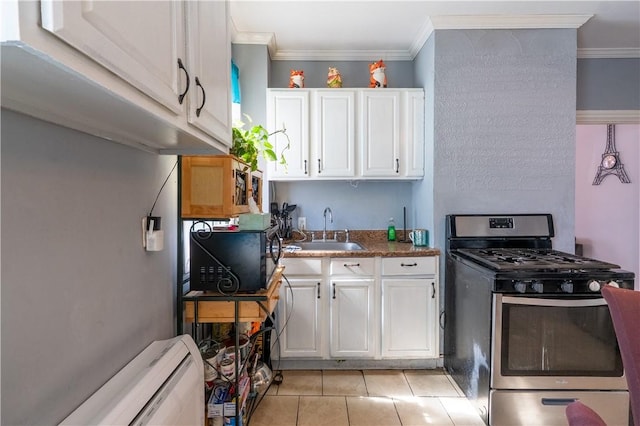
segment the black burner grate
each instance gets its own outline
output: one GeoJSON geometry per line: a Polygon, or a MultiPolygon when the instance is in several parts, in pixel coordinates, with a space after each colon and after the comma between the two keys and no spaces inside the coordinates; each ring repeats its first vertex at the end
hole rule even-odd
{"type": "Polygon", "coordinates": [[[457,249],[455,251],[463,256],[473,260],[486,267],[496,270],[553,270],[576,269],[586,270],[597,269],[616,269],[620,266],[618,265],[554,250],[521,248],[492,248],[484,249],[457,249]]]}

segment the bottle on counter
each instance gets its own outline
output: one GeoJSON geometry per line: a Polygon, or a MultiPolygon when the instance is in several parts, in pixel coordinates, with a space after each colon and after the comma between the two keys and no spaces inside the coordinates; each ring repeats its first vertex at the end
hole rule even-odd
{"type": "Polygon", "coordinates": [[[388,241],[395,241],[396,239],[396,234],[395,223],[393,218],[390,218],[389,220],[387,232],[387,237],[388,241]]]}

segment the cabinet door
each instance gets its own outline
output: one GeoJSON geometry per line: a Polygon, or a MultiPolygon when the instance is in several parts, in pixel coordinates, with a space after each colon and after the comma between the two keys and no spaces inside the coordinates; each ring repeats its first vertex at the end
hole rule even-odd
{"type": "Polygon", "coordinates": [[[268,162],[268,178],[302,178],[309,177],[309,92],[301,89],[269,90],[267,97],[267,130],[271,132],[282,129],[283,125],[286,129],[286,135],[279,133],[272,136],[270,140],[277,155],[284,154],[287,162],[286,166],[281,164],[277,161],[268,162]]]}
{"type": "Polygon", "coordinates": [[[95,0],[77,1],[66,1],[45,0],[41,1],[42,27],[49,31],[126,81],[176,114],[184,113],[184,103],[179,103],[178,94],[182,93],[187,84],[184,72],[178,68],[178,59],[184,60],[184,4],[178,1],[99,1],[95,0]]]}
{"type": "Polygon", "coordinates": [[[322,357],[321,334],[322,324],[320,324],[321,288],[322,277],[314,278],[289,278],[290,285],[282,285],[280,291],[280,297],[278,318],[280,334],[280,358],[301,357],[322,357]]]}
{"type": "Polygon", "coordinates": [[[436,343],[437,335],[437,292],[435,279],[419,278],[405,278],[401,279],[382,279],[382,316],[383,320],[382,341],[382,356],[390,358],[405,357],[434,357],[438,356],[436,343]]]}
{"type": "Polygon", "coordinates": [[[332,357],[354,357],[363,358],[375,356],[375,334],[376,326],[374,304],[374,279],[348,280],[337,280],[331,279],[330,322],[331,334],[330,353],[332,357]]]}
{"type": "Polygon", "coordinates": [[[399,176],[400,164],[400,91],[379,90],[373,89],[361,91],[360,112],[360,139],[362,156],[361,161],[361,174],[366,177],[380,177],[399,176]]]}
{"type": "Polygon", "coordinates": [[[231,132],[231,83],[230,78],[231,56],[231,45],[228,28],[228,1],[187,1],[186,5],[187,27],[187,67],[192,79],[188,99],[188,121],[198,128],[214,137],[227,146],[231,146],[232,141],[231,132]]]}
{"type": "Polygon", "coordinates": [[[318,177],[355,177],[355,91],[349,91],[333,89],[331,90],[318,90],[314,95],[314,107],[312,113],[314,120],[312,124],[313,132],[312,144],[315,148],[311,167],[316,173],[318,177]]]}
{"type": "Polygon", "coordinates": [[[417,91],[409,91],[404,94],[405,98],[403,102],[404,106],[404,110],[403,133],[401,137],[401,147],[403,160],[400,165],[400,172],[403,176],[410,177],[420,177],[424,176],[425,137],[424,118],[425,109],[424,100],[424,92],[421,90],[417,91]]]}
{"type": "Polygon", "coordinates": [[[182,161],[182,184],[181,217],[186,218],[229,218],[249,211],[248,202],[251,187],[249,166],[237,160],[231,156],[183,156],[182,161]]]}

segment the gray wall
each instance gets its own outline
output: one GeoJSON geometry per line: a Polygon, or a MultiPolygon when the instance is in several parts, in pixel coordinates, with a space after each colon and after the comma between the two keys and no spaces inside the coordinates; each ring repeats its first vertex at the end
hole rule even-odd
{"type": "Polygon", "coordinates": [[[248,114],[255,124],[262,124],[266,123],[266,90],[268,86],[269,70],[269,55],[266,45],[240,45],[232,44],[232,55],[233,59],[240,71],[240,79],[242,110],[243,114],[248,114]]]}
{"type": "Polygon", "coordinates": [[[403,223],[403,207],[406,207],[408,227],[415,223],[410,182],[378,182],[366,181],[352,182],[316,181],[312,182],[277,182],[275,197],[281,207],[283,202],[299,206],[294,214],[294,227],[297,226],[297,217],[302,216],[306,217],[308,230],[323,230],[324,223],[323,212],[326,207],[330,207],[333,213],[334,224],[327,223],[327,229],[335,230],[354,229],[358,230],[377,229],[386,229],[390,217],[394,218],[397,229],[402,229],[403,223]]]}
{"type": "Polygon", "coordinates": [[[161,194],[153,213],[162,216],[165,232],[165,251],[153,253],[144,252],[141,241],[141,218],[148,213],[161,186],[176,160],[173,156],[160,157],[2,109],[1,177],[2,181],[2,287],[1,291],[2,375],[1,379],[2,399],[1,423],[8,425],[57,424],[133,358],[153,340],[169,338],[175,334],[175,301],[177,188],[175,170],[161,194]]]}
{"type": "Polygon", "coordinates": [[[574,236],[576,61],[576,30],[443,30],[435,32],[435,99],[434,206],[436,246],[444,247],[444,220],[446,213],[547,212],[553,214],[557,233],[553,245],[558,250],[574,252],[574,236]]]}
{"type": "MultiPolygon", "coordinates": [[[[329,67],[336,67],[340,72],[344,87],[364,88],[369,86],[369,63],[380,59],[374,59],[370,61],[272,61],[271,66],[271,75],[268,87],[277,88],[284,88],[289,86],[290,69],[303,70],[305,78],[304,83],[306,88],[320,88],[327,87],[327,76],[329,67]]],[[[386,68],[385,72],[389,88],[414,88],[414,82],[412,61],[385,61],[386,68]]]]}
{"type": "Polygon", "coordinates": [[[431,234],[430,244],[434,246],[434,213],[435,209],[434,202],[434,179],[433,172],[435,165],[434,151],[435,147],[434,130],[435,92],[435,66],[434,62],[435,56],[435,46],[434,37],[430,37],[416,57],[414,62],[416,83],[418,87],[423,87],[425,92],[425,148],[424,152],[425,158],[425,175],[423,180],[414,183],[412,187],[412,197],[415,213],[417,219],[416,226],[420,228],[427,228],[431,234]]]}
{"type": "Polygon", "coordinates": [[[640,110],[640,58],[596,59],[588,59],[584,58],[577,61],[577,110],[640,110]]]}

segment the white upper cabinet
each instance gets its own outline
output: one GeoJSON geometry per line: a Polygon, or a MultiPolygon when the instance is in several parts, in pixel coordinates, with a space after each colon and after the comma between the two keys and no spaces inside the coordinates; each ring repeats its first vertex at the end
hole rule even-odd
{"type": "Polygon", "coordinates": [[[403,176],[420,178],[424,177],[425,147],[425,102],[423,90],[407,90],[403,95],[403,105],[404,111],[403,116],[404,122],[401,128],[403,133],[401,136],[403,153],[401,154],[402,162],[400,165],[400,172],[403,176]]]}
{"type": "Polygon", "coordinates": [[[360,92],[360,119],[361,174],[366,177],[387,177],[400,176],[400,107],[401,95],[399,91],[390,90],[373,89],[360,92]]]}
{"type": "Polygon", "coordinates": [[[181,71],[178,67],[178,60],[184,61],[185,32],[184,27],[183,4],[179,2],[148,2],[142,1],[120,2],[98,1],[63,1],[43,0],[41,4],[43,28],[49,31],[163,105],[175,113],[180,113],[184,109],[178,99],[179,83],[181,71]]]}
{"type": "MultiPolygon", "coordinates": [[[[267,109],[269,131],[280,129],[284,123],[291,141],[291,149],[283,151],[288,163],[288,169],[278,164],[270,164],[267,179],[274,180],[324,179],[328,180],[383,179],[420,179],[424,174],[424,93],[422,89],[269,89],[267,109]]],[[[287,141],[283,136],[277,135],[274,140],[279,150],[287,141]]]]}
{"type": "Polygon", "coordinates": [[[326,90],[319,90],[314,93],[312,113],[312,144],[315,148],[312,167],[318,177],[355,177],[355,109],[356,95],[355,91],[337,91],[328,89],[326,90]]]}
{"type": "Polygon", "coordinates": [[[294,90],[279,91],[268,91],[267,100],[267,131],[272,132],[286,127],[286,135],[280,133],[274,134],[270,140],[277,155],[284,154],[287,164],[283,165],[278,161],[268,162],[268,179],[275,178],[309,178],[309,92],[304,90],[294,90]]]}
{"type": "Polygon", "coordinates": [[[230,93],[230,40],[228,28],[227,2],[155,1],[63,1],[45,0],[38,2],[7,0],[1,3],[3,22],[11,23],[1,29],[2,55],[3,107],[110,140],[154,152],[173,154],[207,153],[216,154],[227,153],[231,142],[230,93]]]}
{"type": "Polygon", "coordinates": [[[187,41],[187,66],[192,78],[188,101],[188,121],[200,129],[223,141],[231,147],[231,80],[230,76],[231,52],[229,29],[227,23],[229,19],[229,6],[227,1],[186,1],[187,41]]]}

